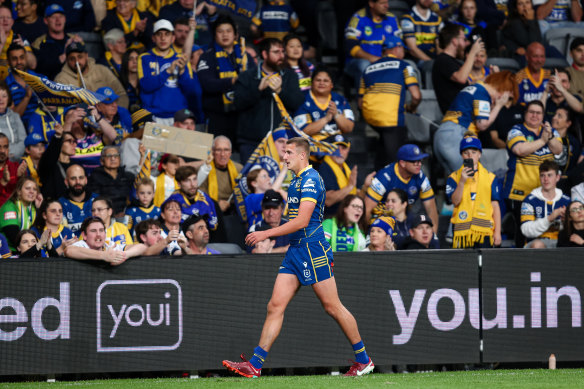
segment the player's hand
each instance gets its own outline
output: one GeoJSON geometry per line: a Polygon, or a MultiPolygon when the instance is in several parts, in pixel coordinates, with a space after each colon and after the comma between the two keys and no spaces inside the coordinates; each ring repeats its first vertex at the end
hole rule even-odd
{"type": "Polygon", "coordinates": [[[112,248],[110,248],[104,251],[104,261],[109,262],[112,266],[116,266],[122,264],[127,259],[126,257],[126,253],[123,251],[119,251],[112,248]]]}
{"type": "Polygon", "coordinates": [[[66,240],[63,241],[60,247],[64,248],[62,249],[64,250],[65,248],[70,246],[77,242],[79,240],[78,238],[74,236],[73,238],[66,240]]]}
{"type": "Polygon", "coordinates": [[[555,221],[558,217],[562,217],[563,219],[566,209],[566,207],[564,206],[553,210],[553,211],[548,217],[548,221],[551,222],[555,221]]]}
{"type": "Polygon", "coordinates": [[[246,236],[245,242],[248,246],[253,247],[259,242],[265,240],[269,238],[269,230],[267,231],[256,231],[251,233],[246,236]]]}

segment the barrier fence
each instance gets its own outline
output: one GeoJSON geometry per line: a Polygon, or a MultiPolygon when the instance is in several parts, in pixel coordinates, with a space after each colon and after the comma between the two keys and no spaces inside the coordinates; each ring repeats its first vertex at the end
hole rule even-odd
{"type": "MultiPolygon", "coordinates": [[[[95,261],[51,260],[4,260],[0,265],[0,375],[196,370],[220,369],[222,359],[237,359],[241,351],[251,354],[258,341],[275,277],[282,259],[282,255],[231,255],[174,258],[154,257],[130,260],[118,267],[95,261]]],[[[584,268],[580,249],[536,250],[512,250],[498,249],[479,252],[445,250],[414,252],[335,254],[335,275],[342,301],[355,316],[369,353],[377,364],[410,364],[545,361],[553,352],[560,361],[584,360],[581,293],[584,288],[584,268]]],[[[303,287],[287,309],[281,334],[271,351],[265,367],[345,366],[353,351],[338,326],[325,313],[310,288],[303,287]]]]}

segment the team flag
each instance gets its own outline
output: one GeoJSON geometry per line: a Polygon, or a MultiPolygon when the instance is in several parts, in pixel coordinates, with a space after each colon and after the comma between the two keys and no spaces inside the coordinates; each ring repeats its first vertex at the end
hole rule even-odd
{"type": "Polygon", "coordinates": [[[14,69],[34,91],[45,105],[58,106],[69,106],[74,104],[83,103],[92,106],[103,101],[106,97],[102,95],[83,88],[76,87],[69,85],[60,84],[50,80],[44,76],[29,73],[14,69]]]}
{"type": "Polygon", "coordinates": [[[254,14],[257,7],[256,0],[208,0],[209,3],[221,9],[227,10],[236,15],[245,17],[250,20],[254,14]]]}

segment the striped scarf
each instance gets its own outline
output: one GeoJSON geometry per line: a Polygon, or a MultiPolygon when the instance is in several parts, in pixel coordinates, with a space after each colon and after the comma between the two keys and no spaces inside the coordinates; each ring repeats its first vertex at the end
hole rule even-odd
{"type": "MultiPolygon", "coordinates": [[[[334,174],[337,181],[337,184],[340,190],[341,189],[347,186],[349,182],[349,178],[351,174],[351,170],[346,163],[343,163],[342,168],[328,155],[324,157],[324,162],[330,167],[334,174]]],[[[354,188],[348,193],[352,194],[356,194],[357,192],[356,188],[354,188]]]]}
{"type": "MultiPolygon", "coordinates": [[[[215,53],[217,61],[217,70],[219,74],[219,78],[221,79],[237,77],[240,72],[247,70],[247,57],[245,54],[245,50],[236,42],[232,51],[235,55],[235,63],[234,65],[230,59],[230,55],[225,51],[216,43],[214,43],[215,53]]],[[[225,107],[230,106],[233,102],[234,92],[231,90],[223,94],[223,102],[225,107]]]]}
{"type": "MultiPolygon", "coordinates": [[[[219,192],[217,176],[217,170],[214,160],[211,163],[211,169],[208,176],[207,180],[208,184],[208,193],[210,197],[216,201],[219,201],[219,192]]],[[[236,184],[235,179],[238,175],[237,169],[234,163],[229,159],[227,167],[232,189],[236,184]]]]}

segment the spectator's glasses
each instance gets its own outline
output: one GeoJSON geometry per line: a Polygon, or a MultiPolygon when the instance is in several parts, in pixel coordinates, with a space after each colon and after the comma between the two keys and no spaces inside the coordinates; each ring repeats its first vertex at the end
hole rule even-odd
{"type": "Polygon", "coordinates": [[[77,143],[75,139],[71,138],[67,138],[69,139],[64,139],[63,142],[64,143],[76,144],[77,143]]]}
{"type": "Polygon", "coordinates": [[[363,211],[362,210],[365,208],[361,205],[355,204],[350,204],[349,206],[357,210],[363,211]]]}
{"type": "Polygon", "coordinates": [[[93,213],[99,213],[107,210],[111,208],[108,207],[103,207],[105,208],[95,208],[90,211],[93,213]]]}
{"type": "Polygon", "coordinates": [[[543,115],[543,111],[533,110],[528,110],[527,113],[530,114],[536,115],[540,116],[538,115],[543,115]]]}
{"type": "Polygon", "coordinates": [[[223,153],[227,153],[231,152],[231,149],[227,148],[217,148],[212,150],[214,151],[212,152],[223,153]]]}
{"type": "Polygon", "coordinates": [[[110,158],[108,159],[116,159],[120,158],[120,154],[118,153],[114,154],[108,154],[104,155],[104,158],[106,159],[110,158]]]}
{"type": "Polygon", "coordinates": [[[570,213],[575,213],[584,211],[584,206],[578,206],[580,207],[575,207],[570,209],[570,213]]]}

